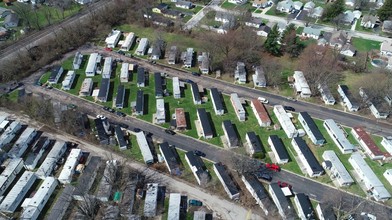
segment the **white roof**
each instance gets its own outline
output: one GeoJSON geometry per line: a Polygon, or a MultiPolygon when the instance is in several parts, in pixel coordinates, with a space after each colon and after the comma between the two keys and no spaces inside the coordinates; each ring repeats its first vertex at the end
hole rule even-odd
{"type": "Polygon", "coordinates": [[[94,72],[95,74],[96,63],[97,65],[97,59],[100,57],[98,53],[92,53],[89,58],[85,72],[94,72]]]}
{"type": "Polygon", "coordinates": [[[294,134],[294,135],[298,133],[298,132],[291,120],[291,119],[286,112],[283,106],[281,105],[275,105],[273,111],[286,134],[287,134],[289,138],[291,138],[290,136],[294,134]]]}
{"type": "Polygon", "coordinates": [[[179,193],[170,193],[169,206],[168,211],[168,215],[167,220],[179,220],[180,218],[180,212],[181,194],[179,193]]]}
{"type": "Polygon", "coordinates": [[[173,93],[176,94],[180,94],[180,90],[179,79],[178,77],[174,77],[172,78],[173,84],[173,93]]]}
{"type": "Polygon", "coordinates": [[[327,119],[323,122],[328,125],[329,129],[329,131],[333,133],[334,135],[330,137],[334,139],[340,144],[344,151],[350,150],[354,150],[355,148],[355,146],[349,142],[341,128],[336,124],[334,120],[330,119],[327,119]]]}
{"type": "Polygon", "coordinates": [[[112,186],[109,181],[112,181],[108,178],[111,178],[112,174],[109,174],[115,170],[114,167],[117,167],[117,161],[115,160],[108,160],[110,161],[106,161],[106,166],[104,171],[103,176],[100,181],[99,188],[98,186],[97,198],[103,200],[101,201],[106,201],[110,196],[112,188],[112,186]]]}
{"type": "Polygon", "coordinates": [[[121,32],[122,31],[116,30],[112,30],[108,37],[105,40],[106,43],[109,44],[115,44],[118,39],[120,38],[121,32]]]}
{"type": "Polygon", "coordinates": [[[25,144],[26,141],[31,138],[31,136],[35,134],[36,129],[31,127],[27,127],[22,133],[16,142],[15,145],[18,145],[25,144]]]}
{"type": "Polygon", "coordinates": [[[81,87],[80,92],[90,92],[91,87],[93,83],[93,82],[92,78],[85,78],[83,82],[81,87]]]}
{"type": "Polygon", "coordinates": [[[165,119],[165,114],[164,99],[157,99],[156,102],[156,117],[159,119],[165,119]]]}
{"type": "Polygon", "coordinates": [[[45,159],[41,165],[36,172],[36,175],[41,178],[43,179],[49,175],[52,171],[55,165],[56,165],[57,159],[51,158],[45,158],[45,159]]]}
{"type": "Polygon", "coordinates": [[[125,40],[122,45],[122,48],[126,48],[130,47],[133,42],[134,42],[135,38],[135,34],[133,32],[129,32],[125,39],[125,40]]]}
{"type": "Polygon", "coordinates": [[[82,151],[80,150],[82,149],[72,149],[68,157],[58,178],[60,182],[63,180],[68,180],[72,178],[72,175],[77,164],[82,151]]]}
{"type": "Polygon", "coordinates": [[[328,150],[324,152],[322,156],[324,160],[329,161],[331,162],[334,168],[335,173],[337,173],[341,180],[346,183],[350,182],[354,182],[354,181],[347,170],[337,156],[335,152],[331,150],[328,150]]]}
{"type": "MultiPolygon", "coordinates": [[[[17,158],[10,160],[10,161],[3,172],[1,173],[0,178],[0,188],[5,191],[8,187],[11,182],[9,182],[10,176],[12,180],[13,180],[23,167],[23,159],[21,158],[17,158]]],[[[2,195],[1,193],[0,196],[2,195]]]]}
{"type": "Polygon", "coordinates": [[[156,215],[157,202],[158,190],[158,184],[156,183],[150,183],[146,185],[148,186],[147,187],[145,200],[144,211],[144,216],[148,217],[152,217],[156,215]]]}
{"type": "Polygon", "coordinates": [[[73,82],[75,76],[75,72],[73,70],[69,70],[66,75],[62,83],[62,87],[64,88],[65,87],[70,87],[73,82]]]}
{"type": "Polygon", "coordinates": [[[53,146],[50,152],[48,153],[47,158],[53,158],[58,159],[64,152],[64,148],[66,148],[66,143],[63,141],[56,141],[56,142],[53,146]]]}
{"type": "Polygon", "coordinates": [[[3,120],[0,124],[0,129],[3,129],[11,122],[7,120],[3,120]]]}
{"type": "Polygon", "coordinates": [[[299,91],[304,94],[311,94],[311,92],[308,84],[304,75],[302,71],[294,71],[294,73],[293,77],[295,80],[294,87],[295,87],[297,91],[299,91]]]}
{"type": "Polygon", "coordinates": [[[22,133],[18,139],[15,143],[11,150],[8,152],[9,156],[14,157],[21,157],[22,155],[25,151],[27,147],[28,142],[30,142],[32,138],[33,137],[34,137],[36,132],[35,128],[27,127],[22,133]]]}
{"type": "Polygon", "coordinates": [[[112,69],[112,62],[113,58],[111,57],[106,57],[104,61],[104,64],[102,72],[102,78],[110,78],[111,73],[112,69]]]}
{"type": "Polygon", "coordinates": [[[392,138],[391,136],[389,137],[383,137],[383,141],[382,139],[381,144],[389,154],[392,154],[392,138]]]}
{"type": "Polygon", "coordinates": [[[21,124],[19,122],[15,121],[9,125],[0,137],[0,148],[4,146],[6,144],[8,144],[15,135],[17,131],[19,131],[21,128],[21,124]]]}
{"type": "Polygon", "coordinates": [[[3,121],[7,121],[6,120],[8,116],[9,115],[3,115],[3,112],[1,116],[0,114],[0,123],[2,123],[3,121]]]}
{"type": "Polygon", "coordinates": [[[143,131],[139,132],[138,132],[135,134],[137,139],[138,144],[142,154],[145,162],[153,161],[153,156],[150,149],[143,131]]]}
{"type": "Polygon", "coordinates": [[[141,38],[139,42],[139,44],[136,50],[136,52],[141,52],[145,50],[147,46],[148,42],[148,39],[146,38],[141,38]]]}
{"type": "Polygon", "coordinates": [[[234,109],[240,113],[245,113],[245,111],[243,107],[243,105],[242,105],[237,93],[232,93],[231,96],[231,100],[233,104],[234,109]]]}
{"type": "Polygon", "coordinates": [[[391,186],[392,184],[392,169],[387,169],[383,174],[383,175],[388,181],[391,186]]]}
{"type": "Polygon", "coordinates": [[[129,72],[129,63],[122,63],[121,70],[120,78],[127,78],[128,80],[129,72]]]}

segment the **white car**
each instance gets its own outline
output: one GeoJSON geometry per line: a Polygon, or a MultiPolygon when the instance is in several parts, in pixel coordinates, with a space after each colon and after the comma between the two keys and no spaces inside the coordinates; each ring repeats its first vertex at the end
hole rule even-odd
{"type": "Polygon", "coordinates": [[[261,102],[265,104],[269,103],[269,100],[263,97],[258,97],[257,99],[261,102]]]}

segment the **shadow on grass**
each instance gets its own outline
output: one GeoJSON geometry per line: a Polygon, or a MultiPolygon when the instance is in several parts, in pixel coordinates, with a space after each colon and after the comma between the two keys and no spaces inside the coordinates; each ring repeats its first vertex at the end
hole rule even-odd
{"type": "Polygon", "coordinates": [[[80,74],[75,74],[75,77],[72,83],[71,88],[71,89],[75,89],[75,88],[80,77],[80,74]]]}
{"type": "Polygon", "coordinates": [[[186,129],[188,130],[192,130],[192,125],[190,116],[189,112],[185,112],[185,116],[187,127],[186,129]]]}
{"type": "Polygon", "coordinates": [[[124,98],[124,108],[128,108],[130,104],[130,89],[125,89],[124,98]]]}
{"type": "Polygon", "coordinates": [[[149,96],[148,94],[144,94],[143,97],[144,97],[144,101],[143,105],[144,103],[143,111],[143,115],[148,115],[149,113],[149,96]]]}
{"type": "Polygon", "coordinates": [[[216,137],[217,135],[217,133],[215,125],[213,122],[211,113],[209,112],[205,112],[207,113],[207,117],[209,121],[209,125],[210,124],[213,135],[213,137],[216,137]]]}

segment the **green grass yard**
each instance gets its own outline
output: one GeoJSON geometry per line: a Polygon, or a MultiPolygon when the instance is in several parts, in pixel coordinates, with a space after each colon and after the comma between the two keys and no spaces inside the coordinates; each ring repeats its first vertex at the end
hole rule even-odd
{"type": "Polygon", "coordinates": [[[354,36],[351,40],[353,45],[357,51],[362,52],[367,52],[373,50],[380,50],[381,42],[370,40],[359,38],[354,38],[354,36]]]}

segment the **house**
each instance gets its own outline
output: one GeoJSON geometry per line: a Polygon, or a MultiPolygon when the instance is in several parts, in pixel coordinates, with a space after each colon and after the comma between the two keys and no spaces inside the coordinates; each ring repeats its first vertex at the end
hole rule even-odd
{"type": "Polygon", "coordinates": [[[322,100],[323,100],[326,105],[334,105],[336,101],[327,85],[328,84],[323,83],[319,83],[321,84],[318,84],[318,89],[321,95],[322,100]]]}
{"type": "Polygon", "coordinates": [[[364,17],[363,15],[361,22],[361,26],[365,28],[374,28],[378,19],[377,17],[370,15],[365,15],[364,17]]]}
{"type": "Polygon", "coordinates": [[[215,28],[215,31],[219,34],[225,34],[228,32],[226,31],[233,30],[234,30],[234,28],[236,24],[236,22],[234,21],[232,22],[223,23],[222,25],[217,28],[215,28]]]}
{"type": "Polygon", "coordinates": [[[223,115],[224,113],[224,108],[223,101],[221,95],[218,90],[218,89],[215,88],[211,88],[210,91],[211,98],[214,109],[216,115],[223,115]]]}
{"type": "Polygon", "coordinates": [[[22,127],[21,123],[20,123],[17,121],[13,121],[6,129],[1,135],[0,138],[0,150],[2,150],[2,148],[10,143],[15,137],[18,134],[22,127]]]}
{"type": "Polygon", "coordinates": [[[8,187],[12,184],[15,179],[19,174],[23,167],[23,159],[21,158],[16,158],[14,159],[10,159],[8,164],[0,175],[0,196],[3,196],[6,191],[7,191],[8,187]]]}
{"type": "Polygon", "coordinates": [[[228,170],[227,170],[223,164],[219,163],[214,163],[213,167],[216,174],[218,178],[222,184],[224,188],[230,199],[234,200],[238,200],[240,195],[239,190],[238,190],[234,181],[231,177],[228,170]]]}
{"type": "Polygon", "coordinates": [[[311,27],[307,26],[308,27],[304,27],[302,34],[302,36],[309,38],[312,38],[317,40],[317,38],[318,40],[321,34],[321,29],[311,27]]]}
{"type": "Polygon", "coordinates": [[[21,134],[18,139],[13,146],[8,152],[8,157],[13,158],[21,158],[27,149],[30,143],[33,141],[37,134],[35,128],[29,127],[27,127],[21,134]]]}
{"type": "Polygon", "coordinates": [[[246,135],[247,147],[246,149],[248,153],[249,153],[251,157],[260,157],[263,152],[263,147],[259,137],[257,136],[255,132],[247,132],[246,135]]]}
{"type": "Polygon", "coordinates": [[[356,54],[356,50],[354,46],[348,43],[347,43],[341,48],[340,53],[341,54],[347,56],[352,57],[356,54]]]}
{"type": "Polygon", "coordinates": [[[196,220],[204,220],[208,219],[208,216],[206,212],[204,211],[194,211],[193,219],[196,220]]]}
{"type": "Polygon", "coordinates": [[[386,119],[389,115],[390,107],[385,101],[382,97],[375,97],[371,98],[371,99],[367,96],[366,91],[364,88],[360,88],[359,91],[360,96],[364,99],[363,100],[368,106],[372,114],[378,119],[386,119]]]}
{"type": "Polygon", "coordinates": [[[132,32],[130,32],[130,34],[129,32],[125,38],[124,42],[122,44],[120,49],[124,51],[129,51],[133,44],[134,44],[136,37],[136,35],[132,32]]]}
{"type": "Polygon", "coordinates": [[[306,3],[305,4],[303,8],[304,11],[308,11],[309,12],[313,11],[315,7],[315,3],[313,1],[309,1],[306,3]]]}
{"type": "Polygon", "coordinates": [[[78,53],[77,51],[73,60],[73,68],[74,70],[79,69],[80,69],[80,66],[83,60],[83,56],[78,50],[78,53]]]}
{"type": "Polygon", "coordinates": [[[78,4],[82,4],[82,5],[91,3],[93,0],[75,0],[78,4]]]}
{"type": "Polygon", "coordinates": [[[282,13],[289,13],[294,9],[294,5],[293,1],[289,0],[283,0],[285,1],[278,2],[277,7],[276,5],[276,10],[281,12],[282,13]]]}
{"type": "Polygon", "coordinates": [[[64,79],[62,83],[62,89],[65,90],[70,90],[72,86],[76,75],[74,71],[71,70],[67,72],[67,74],[64,79]]]}
{"type": "Polygon", "coordinates": [[[201,102],[201,98],[198,86],[196,83],[191,83],[191,88],[193,100],[193,102],[195,105],[199,105],[203,102],[201,102]]]}
{"type": "Polygon", "coordinates": [[[321,176],[324,172],[323,168],[321,166],[318,162],[316,158],[306,143],[302,138],[298,137],[294,137],[291,142],[291,143],[293,147],[297,153],[298,156],[305,168],[308,175],[311,177],[321,176]]]}
{"type": "Polygon", "coordinates": [[[260,66],[256,66],[255,68],[255,72],[252,76],[253,81],[254,83],[254,87],[266,87],[267,85],[267,83],[264,70],[263,67],[260,66]]]}
{"type": "Polygon", "coordinates": [[[154,158],[151,151],[150,147],[148,143],[145,135],[143,131],[141,131],[135,133],[137,142],[142,154],[144,161],[147,165],[153,164],[154,162],[154,158]]]}
{"type": "Polygon", "coordinates": [[[348,141],[346,133],[343,129],[342,127],[337,125],[334,120],[330,119],[326,119],[323,124],[324,127],[331,138],[338,147],[343,154],[351,153],[355,150],[355,146],[348,141]]]}
{"type": "Polygon", "coordinates": [[[311,219],[314,220],[315,218],[315,214],[312,208],[312,207],[311,203],[309,199],[306,195],[302,193],[299,193],[295,195],[294,202],[297,208],[298,215],[301,220],[307,220],[311,219]]]}
{"type": "Polygon", "coordinates": [[[154,73],[155,85],[155,98],[162,98],[164,96],[163,85],[163,81],[162,76],[160,72],[156,72],[154,73]]]}
{"type": "Polygon", "coordinates": [[[228,0],[228,2],[233,4],[240,5],[247,3],[247,0],[228,0]]]}
{"type": "Polygon", "coordinates": [[[169,7],[169,5],[165,3],[161,3],[159,4],[151,10],[155,13],[162,13],[162,11],[167,10],[169,7]]]}
{"type": "Polygon", "coordinates": [[[113,59],[112,57],[106,57],[104,60],[104,64],[103,69],[101,73],[103,79],[108,78],[106,79],[110,79],[112,71],[113,59]]]}
{"type": "Polygon", "coordinates": [[[338,49],[342,48],[347,42],[347,33],[344,31],[336,31],[334,32],[333,32],[328,41],[330,46],[338,49]]]}
{"type": "Polygon", "coordinates": [[[146,186],[146,193],[144,207],[144,212],[143,212],[145,217],[155,217],[157,214],[157,209],[158,191],[158,183],[148,183],[146,186]]]}
{"type": "Polygon", "coordinates": [[[152,49],[150,59],[153,60],[159,60],[161,58],[164,48],[164,44],[165,44],[163,40],[157,40],[153,46],[152,49]]]}
{"type": "Polygon", "coordinates": [[[269,212],[275,213],[273,212],[276,210],[275,208],[263,185],[260,181],[258,181],[254,175],[247,173],[245,173],[241,178],[251,195],[255,198],[256,202],[262,209],[264,213],[264,214],[268,216],[269,212]]]}
{"type": "Polygon", "coordinates": [[[294,71],[294,76],[293,74],[294,82],[294,88],[297,94],[301,96],[299,97],[306,98],[310,98],[311,94],[312,94],[308,84],[304,75],[302,71],[294,71]]]}
{"type": "Polygon", "coordinates": [[[138,90],[137,92],[136,103],[135,110],[135,114],[139,116],[142,115],[144,115],[144,92],[142,90],[138,90]]]}
{"type": "Polygon", "coordinates": [[[387,180],[390,184],[391,186],[392,184],[392,169],[387,169],[383,174],[383,175],[387,180]]]}
{"type": "Polygon", "coordinates": [[[292,208],[288,200],[282,190],[280,186],[276,183],[272,183],[270,184],[269,185],[269,193],[276,206],[281,217],[286,220],[294,220],[295,218],[295,211],[293,206],[292,208]]]}
{"type": "Polygon", "coordinates": [[[164,99],[157,99],[156,102],[156,106],[155,121],[156,124],[162,124],[166,122],[166,113],[165,108],[164,99]]]}
{"type": "Polygon", "coordinates": [[[392,55],[392,40],[386,40],[381,43],[380,52],[380,54],[383,56],[387,56],[391,57],[392,55]]]}
{"type": "Polygon", "coordinates": [[[276,135],[270,135],[268,139],[268,143],[270,146],[274,154],[276,162],[279,164],[285,164],[289,162],[289,156],[287,151],[282,140],[276,135]]]}
{"type": "MultiPolygon", "coordinates": [[[[31,171],[34,170],[38,162],[41,158],[46,150],[48,149],[50,141],[49,141],[48,137],[42,136],[41,136],[35,144],[27,155],[27,157],[24,163],[25,170],[26,169],[31,171]]],[[[0,186],[1,188],[1,183],[0,186]]],[[[1,193],[0,195],[1,197],[1,193]]]]}
{"type": "Polygon", "coordinates": [[[108,202],[111,195],[112,187],[112,183],[110,183],[111,179],[115,178],[116,173],[115,175],[114,171],[117,170],[118,162],[115,160],[108,160],[107,162],[106,160],[106,165],[103,174],[103,176],[100,181],[97,188],[96,199],[100,200],[102,202],[108,202]]]}
{"type": "Polygon", "coordinates": [[[92,91],[93,83],[93,82],[92,78],[85,78],[82,83],[82,85],[79,92],[79,96],[90,96],[92,91]]]}
{"type": "Polygon", "coordinates": [[[177,46],[171,46],[171,47],[168,54],[168,64],[174,65],[175,63],[176,65],[178,53],[177,46]]]}
{"type": "Polygon", "coordinates": [[[0,205],[0,209],[2,212],[9,213],[14,213],[34,183],[37,178],[37,177],[34,172],[29,171],[25,171],[19,179],[2,201],[0,205]]]}
{"type": "Polygon", "coordinates": [[[348,10],[344,12],[343,15],[343,16],[340,21],[346,24],[351,25],[353,24],[356,18],[354,13],[352,11],[348,10]]]}
{"type": "Polygon", "coordinates": [[[145,87],[145,83],[146,75],[145,69],[142,67],[138,67],[137,70],[137,87],[145,87]]]}
{"type": "Polygon", "coordinates": [[[222,129],[223,129],[227,144],[228,147],[231,148],[239,147],[239,139],[236,130],[230,120],[224,120],[222,123],[222,129]]]}
{"type": "Polygon", "coordinates": [[[95,72],[96,74],[98,64],[100,64],[102,58],[100,57],[102,56],[97,53],[94,53],[90,54],[86,69],[85,71],[86,77],[91,77],[95,76],[95,72]]]}
{"type": "Polygon", "coordinates": [[[391,157],[390,153],[385,153],[380,150],[371,137],[364,129],[363,127],[359,126],[355,126],[351,131],[354,137],[369,157],[373,160],[384,160],[391,157]]]}
{"type": "Polygon", "coordinates": [[[388,33],[392,33],[392,20],[385,20],[384,22],[383,20],[382,31],[388,33]]]}
{"type": "Polygon", "coordinates": [[[381,144],[384,148],[389,154],[392,154],[392,137],[390,136],[388,137],[383,137],[382,142],[381,140],[381,144]]]}
{"type": "Polygon", "coordinates": [[[236,81],[240,84],[245,84],[247,80],[247,72],[246,74],[245,64],[242,62],[237,62],[237,65],[235,71],[235,76],[234,76],[236,81]]]}
{"type": "Polygon", "coordinates": [[[245,121],[246,119],[246,114],[245,109],[244,109],[240,100],[237,93],[231,93],[230,98],[230,100],[232,104],[237,116],[239,121],[245,121]]]}
{"type": "Polygon", "coordinates": [[[63,67],[62,67],[58,65],[54,66],[53,66],[51,70],[51,73],[49,77],[48,82],[50,84],[57,84],[64,71],[63,67]]]}
{"type": "Polygon", "coordinates": [[[112,30],[107,37],[106,36],[105,42],[108,48],[114,48],[116,47],[118,43],[122,33],[121,32],[120,30],[112,30]]]}
{"type": "Polygon", "coordinates": [[[263,25],[257,29],[256,32],[256,33],[258,36],[267,37],[271,30],[271,28],[270,27],[266,25],[263,25]]]}
{"type": "Polygon", "coordinates": [[[285,132],[288,138],[292,138],[298,136],[298,131],[291,120],[290,116],[288,115],[286,111],[282,105],[275,105],[273,111],[278,120],[281,125],[282,128],[285,132]]]}
{"type": "Polygon", "coordinates": [[[324,10],[321,6],[317,6],[319,7],[314,8],[312,12],[309,16],[313,18],[316,18],[317,19],[322,17],[324,10]]]}
{"type": "Polygon", "coordinates": [[[149,43],[147,38],[141,38],[138,45],[137,49],[135,50],[135,54],[139,56],[144,56],[145,54],[149,43]]]}
{"type": "Polygon", "coordinates": [[[129,63],[122,63],[121,67],[120,78],[120,82],[123,83],[127,83],[129,80],[129,63]]]}
{"type": "Polygon", "coordinates": [[[180,193],[170,193],[169,198],[169,204],[167,216],[167,219],[172,220],[180,220],[181,212],[183,208],[182,203],[181,205],[182,199],[182,197],[180,193]]]}
{"type": "Polygon", "coordinates": [[[94,119],[94,120],[97,132],[98,137],[97,137],[100,144],[103,145],[108,145],[109,143],[109,136],[106,130],[109,130],[104,128],[109,126],[104,125],[104,120],[100,118],[98,118],[94,119]]]}
{"type": "Polygon", "coordinates": [[[350,7],[354,7],[356,0],[345,0],[345,5],[349,6],[350,7]]]}
{"type": "Polygon", "coordinates": [[[245,20],[245,25],[249,27],[259,28],[262,24],[263,22],[261,18],[251,17],[246,21],[245,20]]]}
{"type": "Polygon", "coordinates": [[[253,99],[252,98],[251,103],[252,110],[258,122],[260,127],[267,127],[271,125],[271,119],[264,105],[257,99],[253,99]]]}
{"type": "Polygon", "coordinates": [[[348,186],[354,183],[354,181],[347,170],[343,164],[339,159],[336,154],[333,150],[328,150],[323,153],[322,157],[324,161],[322,165],[324,169],[329,171],[330,177],[340,185],[338,186],[348,186]]]}
{"type": "Polygon", "coordinates": [[[348,110],[352,112],[360,110],[359,109],[359,105],[356,100],[352,97],[352,93],[350,92],[348,87],[345,85],[338,85],[338,92],[343,105],[346,106],[348,110]]]}
{"type": "MultiPolygon", "coordinates": [[[[208,139],[213,138],[213,133],[209,118],[205,109],[203,108],[198,108],[197,110],[198,122],[196,122],[200,124],[200,131],[205,139],[208,139]]],[[[197,124],[196,127],[198,127],[197,124]]]]}
{"type": "Polygon", "coordinates": [[[173,88],[173,96],[176,100],[177,99],[181,98],[181,95],[180,82],[178,77],[174,77],[172,78],[173,88]]]}
{"type": "Polygon", "coordinates": [[[19,22],[19,18],[17,14],[15,13],[11,13],[7,15],[4,20],[3,25],[4,27],[8,29],[9,28],[13,28],[18,26],[19,22]]]}
{"type": "Polygon", "coordinates": [[[177,1],[175,4],[175,6],[179,8],[190,9],[194,6],[193,5],[191,2],[187,1],[177,1]]]}
{"type": "Polygon", "coordinates": [[[220,12],[218,11],[215,16],[215,21],[216,21],[224,23],[233,23],[235,20],[235,16],[229,13],[220,12]]]}
{"type": "Polygon", "coordinates": [[[121,127],[122,126],[116,125],[114,130],[115,134],[115,137],[120,150],[126,150],[128,146],[127,141],[126,141],[124,133],[121,127]]]}
{"type": "Polygon", "coordinates": [[[166,166],[167,167],[170,174],[175,175],[181,175],[181,165],[178,153],[177,152],[175,147],[173,146],[168,146],[170,145],[166,142],[164,142],[159,145],[159,149],[163,158],[164,158],[166,166]]]}
{"type": "Polygon", "coordinates": [[[296,11],[300,11],[302,8],[303,7],[303,3],[300,1],[296,1],[294,2],[293,3],[293,7],[296,11]]]}
{"type": "Polygon", "coordinates": [[[176,128],[178,130],[183,130],[187,128],[187,123],[185,113],[183,108],[176,108],[175,111],[176,128]]]}
{"type": "Polygon", "coordinates": [[[364,185],[365,186],[367,191],[371,194],[376,201],[384,201],[388,200],[391,196],[383,184],[372,170],[370,167],[359,152],[354,152],[350,157],[348,160],[355,171],[358,177],[358,181],[361,181],[364,185]]]}
{"type": "Polygon", "coordinates": [[[187,162],[199,185],[205,185],[210,179],[210,174],[206,167],[206,166],[203,161],[199,156],[195,155],[193,151],[187,151],[189,152],[185,153],[185,159],[187,162]]]}
{"type": "Polygon", "coordinates": [[[0,18],[4,18],[10,14],[12,13],[12,11],[3,7],[0,7],[0,18]]]}
{"type": "Polygon", "coordinates": [[[117,93],[115,103],[115,107],[119,109],[120,109],[124,108],[125,94],[125,90],[124,85],[119,85],[117,89],[117,93]]]}
{"type": "Polygon", "coordinates": [[[193,66],[193,62],[194,50],[193,48],[187,48],[187,50],[186,51],[182,53],[181,57],[183,62],[183,67],[187,68],[191,68],[193,66]]]}
{"type": "Polygon", "coordinates": [[[40,179],[45,179],[46,177],[51,175],[54,168],[57,162],[63,155],[67,149],[66,143],[62,141],[56,141],[52,148],[41,165],[35,173],[36,176],[40,179]]]}
{"type": "Polygon", "coordinates": [[[108,78],[103,78],[101,81],[101,83],[99,91],[97,98],[98,101],[102,102],[106,102],[107,100],[110,88],[110,79],[108,78]]]}
{"type": "Polygon", "coordinates": [[[280,22],[276,23],[276,24],[278,28],[279,34],[280,32],[281,36],[286,29],[288,25],[287,22],[280,22]]]}
{"type": "Polygon", "coordinates": [[[319,203],[316,207],[317,215],[318,219],[321,220],[337,220],[336,216],[333,209],[333,206],[329,204],[330,205],[326,205],[322,203],[319,203]]]}
{"type": "Polygon", "coordinates": [[[325,143],[325,139],[322,134],[318,128],[316,124],[307,112],[300,112],[298,116],[298,119],[302,126],[306,132],[310,140],[316,145],[321,145],[325,143]]]}
{"type": "Polygon", "coordinates": [[[203,52],[201,56],[200,55],[198,59],[199,61],[199,69],[202,74],[208,74],[210,69],[210,62],[209,53],[205,52],[203,52]]]}
{"type": "Polygon", "coordinates": [[[162,13],[163,16],[168,18],[175,19],[179,18],[183,16],[183,13],[180,11],[169,9],[165,9],[167,10],[163,10],[162,13]]]}
{"type": "Polygon", "coordinates": [[[83,174],[79,177],[78,182],[78,183],[75,187],[71,195],[74,200],[81,201],[85,201],[86,196],[88,196],[88,193],[93,184],[99,168],[100,168],[101,162],[101,157],[96,156],[92,156],[89,161],[87,165],[83,171],[83,174]]]}
{"type": "Polygon", "coordinates": [[[263,9],[268,7],[272,5],[273,3],[271,1],[267,0],[253,0],[252,5],[252,7],[258,8],[262,8],[263,9]]]}
{"type": "Polygon", "coordinates": [[[64,164],[63,168],[59,175],[58,180],[61,184],[70,184],[72,180],[73,175],[76,167],[79,163],[79,160],[82,154],[82,153],[81,149],[73,148],[70,152],[65,163],[64,164]]]}

